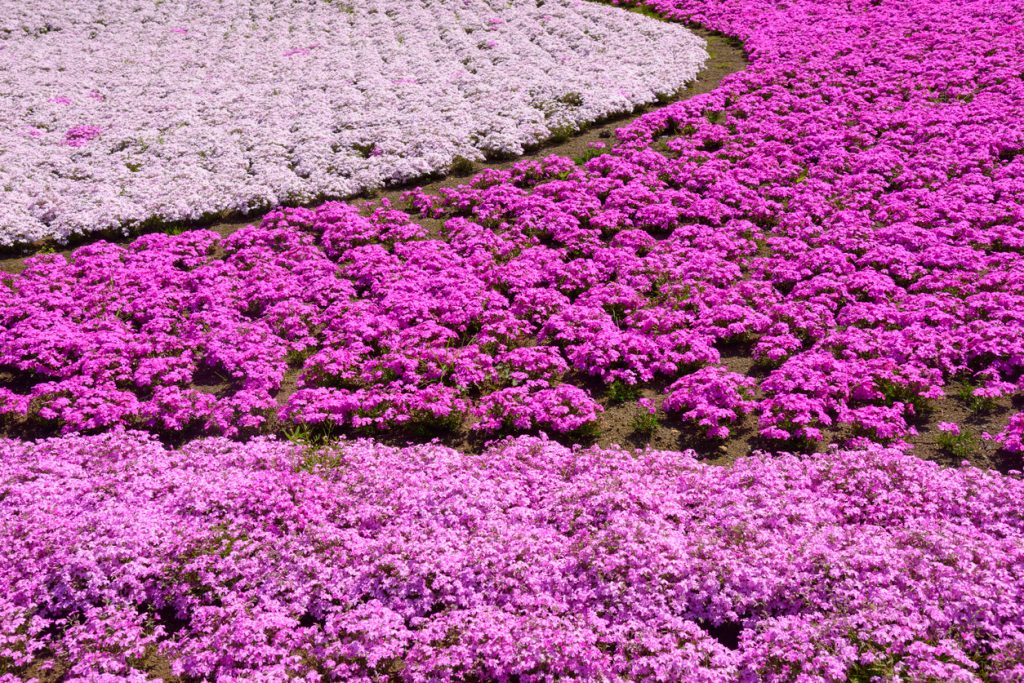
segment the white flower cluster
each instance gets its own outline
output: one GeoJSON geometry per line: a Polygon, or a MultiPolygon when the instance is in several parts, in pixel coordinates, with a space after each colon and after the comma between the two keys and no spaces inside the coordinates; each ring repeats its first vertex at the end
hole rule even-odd
{"type": "Polygon", "coordinates": [[[447,168],[456,156],[477,160],[490,153],[516,154],[555,131],[633,108],[694,79],[707,57],[702,40],[683,28],[584,0],[80,0],[57,3],[40,0],[0,0],[0,247],[118,227],[126,231],[146,221],[192,220],[283,203],[340,197],[447,168]]]}

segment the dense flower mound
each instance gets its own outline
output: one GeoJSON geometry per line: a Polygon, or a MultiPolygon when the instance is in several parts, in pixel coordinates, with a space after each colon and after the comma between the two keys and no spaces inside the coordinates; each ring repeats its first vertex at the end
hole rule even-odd
{"type": "MultiPolygon", "coordinates": [[[[101,244],[79,249],[68,264],[58,256],[40,257],[0,289],[0,410],[8,422],[72,431],[119,425],[228,434],[264,428],[278,420],[350,429],[398,427],[442,434],[468,424],[481,431],[505,429],[575,432],[590,427],[602,410],[600,387],[668,386],[666,411],[720,438],[745,414],[755,414],[762,437],[780,442],[907,440],[953,383],[977,404],[1020,399],[1024,380],[1024,36],[1013,24],[1024,12],[1021,1],[922,2],[917,0],[852,1],[652,0],[648,7],[743,38],[752,58],[748,71],[728,77],[716,91],[650,113],[619,132],[619,144],[581,165],[555,158],[482,174],[434,197],[416,191],[408,198],[415,212],[445,227],[427,230],[387,204],[373,212],[342,204],[274,212],[262,224],[223,239],[209,232],[144,237],[125,247],[101,244]],[[729,354],[752,358],[750,378],[738,376],[729,354]]],[[[1024,418],[1016,417],[995,436],[1008,450],[1021,450],[1024,418]]]]}
{"type": "Polygon", "coordinates": [[[673,92],[694,78],[707,56],[700,40],[686,29],[581,0],[509,3],[504,0],[217,0],[198,2],[143,0],[86,0],[62,3],[0,0],[0,202],[0,247],[155,221],[187,220],[328,196],[343,196],[446,169],[456,157],[479,159],[485,154],[513,154],[551,135],[673,92]]]}
{"type": "Polygon", "coordinates": [[[448,680],[867,681],[873,676],[910,681],[1021,681],[1024,669],[1024,481],[972,468],[945,469],[893,450],[834,451],[828,459],[757,455],[728,469],[698,464],[690,453],[575,450],[529,436],[499,443],[479,457],[431,444],[400,449],[357,440],[316,452],[274,440],[199,440],[176,452],[137,432],[26,442],[0,441],[0,667],[10,681],[28,669],[78,677],[134,672],[138,680],[161,663],[177,674],[221,680],[448,680]]]}

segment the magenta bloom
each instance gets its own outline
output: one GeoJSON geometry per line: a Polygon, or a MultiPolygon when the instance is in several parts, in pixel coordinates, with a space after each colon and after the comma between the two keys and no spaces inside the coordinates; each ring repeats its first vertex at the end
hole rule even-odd
{"type": "Polygon", "coordinates": [[[100,127],[89,125],[81,125],[68,129],[65,134],[64,145],[72,147],[82,147],[90,141],[96,138],[102,133],[100,127]]]}

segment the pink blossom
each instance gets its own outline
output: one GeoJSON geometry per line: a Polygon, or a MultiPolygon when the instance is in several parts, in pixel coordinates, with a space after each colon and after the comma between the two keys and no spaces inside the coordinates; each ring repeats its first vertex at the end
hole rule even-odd
{"type": "Polygon", "coordinates": [[[154,661],[190,679],[375,680],[388,670],[398,680],[520,680],[755,681],[841,681],[881,667],[909,680],[1017,680],[1024,664],[1024,521],[1024,484],[1019,478],[968,468],[944,468],[878,445],[811,458],[759,454],[727,468],[699,464],[692,453],[569,448],[538,438],[508,439],[471,456],[434,444],[395,448],[360,439],[319,450],[272,440],[197,440],[175,451],[138,432],[24,442],[0,440],[3,483],[0,489],[0,655],[10,679],[54,660],[80,680],[142,680],[154,661]]]}
{"type": "Polygon", "coordinates": [[[64,145],[71,147],[81,147],[100,136],[102,131],[99,127],[90,125],[81,125],[70,128],[66,131],[64,139],[64,145]]]}
{"type": "Polygon", "coordinates": [[[961,432],[959,425],[955,423],[943,422],[939,422],[936,427],[941,431],[953,435],[959,435],[961,432]]]}

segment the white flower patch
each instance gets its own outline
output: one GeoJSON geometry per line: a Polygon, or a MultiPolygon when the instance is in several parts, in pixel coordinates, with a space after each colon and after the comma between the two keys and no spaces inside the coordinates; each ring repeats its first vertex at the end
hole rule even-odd
{"type": "Polygon", "coordinates": [[[515,154],[559,130],[633,108],[694,79],[707,57],[701,40],[684,28],[582,0],[78,0],[0,0],[0,246],[114,228],[126,230],[145,222],[189,220],[326,197],[341,197],[446,169],[457,156],[478,160],[489,154],[515,154]]]}

